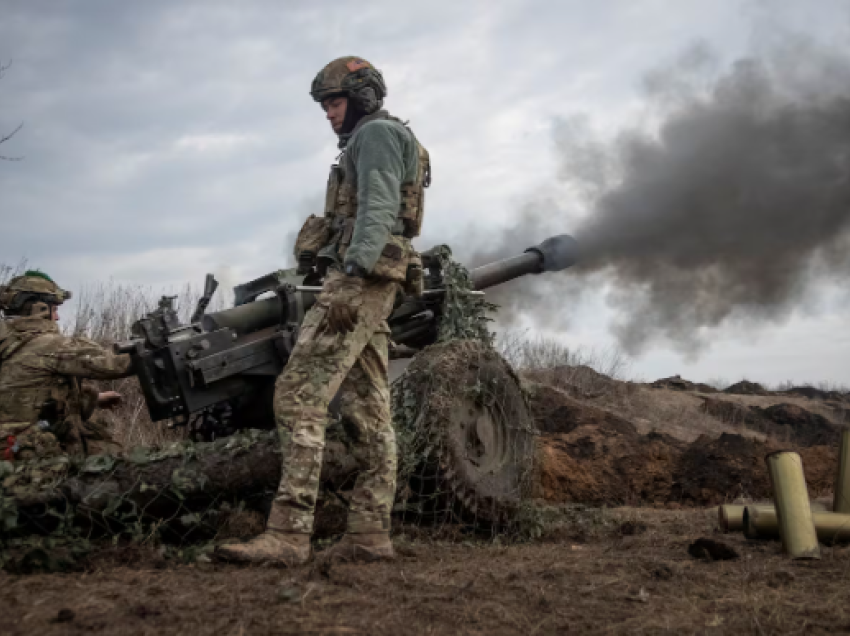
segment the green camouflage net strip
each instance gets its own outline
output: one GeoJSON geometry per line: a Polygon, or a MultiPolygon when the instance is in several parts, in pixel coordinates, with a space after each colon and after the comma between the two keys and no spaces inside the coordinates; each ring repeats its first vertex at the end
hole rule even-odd
{"type": "Polygon", "coordinates": [[[442,316],[438,333],[438,342],[446,342],[452,340],[477,340],[489,346],[493,345],[493,335],[489,329],[489,323],[493,321],[488,317],[488,313],[494,313],[497,309],[496,305],[485,300],[483,296],[471,294],[473,287],[466,267],[453,260],[451,249],[444,245],[433,250],[439,261],[442,269],[443,283],[446,290],[442,316]]]}
{"type": "MultiPolygon", "coordinates": [[[[441,245],[430,249],[429,254],[437,258],[442,272],[443,286],[445,290],[443,309],[438,330],[437,342],[448,342],[456,340],[474,340],[489,348],[493,347],[494,337],[489,328],[490,319],[487,314],[495,312],[497,307],[480,296],[469,294],[473,289],[468,270],[464,265],[454,260],[451,249],[448,245],[441,245]]],[[[397,493],[398,509],[402,511],[408,494],[405,488],[410,478],[421,463],[423,457],[430,452],[428,436],[423,434],[423,428],[417,420],[421,410],[420,392],[410,383],[406,374],[393,385],[391,405],[394,427],[396,431],[399,469],[399,488],[397,493]]]]}
{"type": "Polygon", "coordinates": [[[175,442],[162,448],[133,448],[125,457],[99,456],[70,460],[66,457],[26,462],[0,462],[0,567],[20,572],[61,569],[92,548],[93,540],[107,538],[115,545],[127,543],[154,545],[167,544],[180,558],[192,558],[212,548],[212,542],[262,531],[263,505],[272,495],[279,472],[270,467],[279,463],[279,436],[277,432],[248,430],[210,443],[175,442]],[[249,453],[267,465],[255,475],[238,473],[253,462],[234,462],[234,458],[249,453]]]}

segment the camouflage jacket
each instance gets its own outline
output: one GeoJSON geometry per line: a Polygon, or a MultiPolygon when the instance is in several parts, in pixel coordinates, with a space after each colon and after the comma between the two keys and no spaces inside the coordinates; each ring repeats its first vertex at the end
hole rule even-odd
{"type": "Polygon", "coordinates": [[[61,424],[69,420],[85,421],[91,416],[97,404],[97,390],[82,380],[107,380],[131,376],[130,358],[125,355],[115,355],[89,339],[67,337],[60,334],[57,323],[48,319],[28,317],[0,321],[0,426],[4,433],[15,434],[29,427],[42,418],[53,424],[61,424]]]}

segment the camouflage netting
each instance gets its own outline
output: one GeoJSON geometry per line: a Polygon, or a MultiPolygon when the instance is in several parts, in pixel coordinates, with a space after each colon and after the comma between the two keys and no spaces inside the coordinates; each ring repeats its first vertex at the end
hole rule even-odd
{"type": "MultiPolygon", "coordinates": [[[[64,458],[34,462],[0,462],[0,566],[25,572],[54,559],[57,547],[67,559],[89,550],[94,539],[111,539],[113,543],[152,543],[192,555],[211,548],[213,542],[260,533],[280,476],[279,433],[251,430],[209,443],[176,442],[162,448],[135,447],[123,457],[99,456],[75,460],[64,458]]],[[[447,286],[445,317],[440,326],[440,342],[418,354],[404,376],[393,385],[392,404],[400,457],[396,517],[402,524],[425,524],[430,527],[459,522],[472,529],[501,530],[510,525],[530,487],[534,439],[525,397],[511,368],[492,348],[486,313],[494,308],[480,296],[469,294],[471,287],[466,269],[452,261],[447,249],[440,254],[447,286]]],[[[319,538],[344,531],[346,494],[356,479],[358,461],[349,451],[343,425],[336,423],[329,427],[316,525],[319,538]]]]}
{"type": "Polygon", "coordinates": [[[453,340],[430,347],[417,356],[405,374],[393,387],[394,422],[399,440],[399,490],[397,510],[402,513],[404,522],[431,523],[459,522],[477,529],[500,530],[509,527],[521,503],[530,494],[534,461],[534,429],[518,379],[509,366],[491,347],[478,341],[453,340]]]}
{"type": "Polygon", "coordinates": [[[94,456],[77,462],[63,458],[38,462],[0,463],[0,548],[3,558],[12,558],[17,548],[30,546],[47,547],[66,546],[75,551],[84,551],[93,539],[111,537],[113,541],[162,542],[178,546],[208,542],[231,534],[233,522],[247,510],[262,510],[279,477],[278,436],[275,432],[247,431],[209,444],[175,443],[161,449],[135,448],[126,457],[94,456]]]}
{"type": "Polygon", "coordinates": [[[442,246],[433,250],[439,260],[443,277],[443,285],[446,290],[442,317],[439,325],[438,342],[445,342],[453,340],[477,340],[491,348],[493,341],[493,335],[489,330],[488,325],[491,321],[487,316],[488,312],[496,312],[497,306],[488,302],[482,296],[472,294],[473,289],[467,269],[461,264],[453,260],[449,246],[442,246]]]}

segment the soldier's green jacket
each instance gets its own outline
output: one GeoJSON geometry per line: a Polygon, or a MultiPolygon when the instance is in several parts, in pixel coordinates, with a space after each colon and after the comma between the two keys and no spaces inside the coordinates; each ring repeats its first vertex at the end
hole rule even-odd
{"type": "Polygon", "coordinates": [[[94,342],[84,338],[63,336],[59,331],[57,323],[48,319],[32,317],[23,317],[0,321],[0,430],[6,434],[16,434],[37,422],[45,404],[50,400],[58,424],[70,419],[84,422],[91,416],[97,404],[97,390],[82,380],[107,380],[125,377],[132,374],[129,356],[113,354],[94,342]]]}
{"type": "Polygon", "coordinates": [[[355,264],[371,272],[378,260],[398,217],[401,204],[401,183],[416,181],[419,164],[417,143],[413,134],[396,118],[368,118],[356,126],[345,147],[345,161],[343,165],[347,180],[357,184],[357,201],[358,211],[351,243],[345,255],[345,264],[355,264]]]}

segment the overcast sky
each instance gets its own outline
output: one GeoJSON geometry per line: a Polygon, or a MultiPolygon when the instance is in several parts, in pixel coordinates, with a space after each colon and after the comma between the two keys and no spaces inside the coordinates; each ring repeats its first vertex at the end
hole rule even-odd
{"type": "MultiPolygon", "coordinates": [[[[289,264],[292,238],[306,214],[319,211],[329,165],[336,155],[335,137],[308,92],[313,75],[332,58],[351,53],[365,57],[382,70],[389,88],[388,109],[409,122],[432,156],[434,182],[428,193],[425,232],[419,247],[448,241],[460,257],[472,255],[492,230],[510,225],[524,204],[555,188],[557,169],[552,131],[560,120],[584,113],[599,128],[617,129],[641,112],[640,82],[645,73],[669,62],[695,43],[709,45],[724,62],[749,54],[763,34],[785,27],[827,42],[848,44],[850,13],[846,0],[795,0],[755,2],[739,0],[604,0],[592,3],[575,0],[432,0],[427,3],[370,0],[354,3],[325,0],[217,2],[150,0],[144,2],[4,0],[0,3],[0,61],[13,62],[0,83],[0,133],[26,125],[0,152],[23,160],[0,163],[0,263],[15,263],[24,257],[71,289],[102,279],[164,287],[195,281],[211,270],[228,286],[289,264]]],[[[646,379],[677,373],[702,381],[710,378],[850,382],[850,349],[845,304],[826,292],[820,301],[801,309],[781,324],[722,326],[713,346],[688,359],[661,343],[632,362],[632,373],[646,379]]],[[[566,342],[601,351],[615,344],[607,326],[613,316],[602,294],[585,296],[568,331],[553,334],[566,342]]],[[[570,219],[585,212],[563,197],[553,212],[570,219]]]]}

